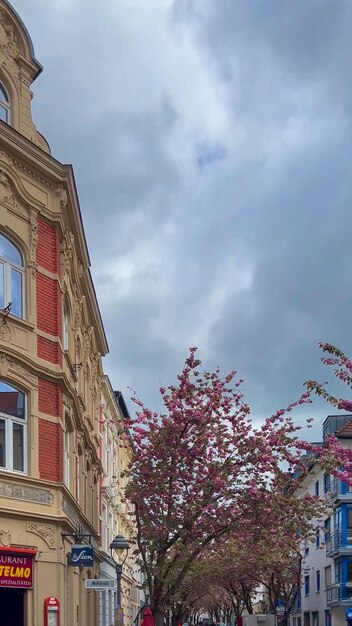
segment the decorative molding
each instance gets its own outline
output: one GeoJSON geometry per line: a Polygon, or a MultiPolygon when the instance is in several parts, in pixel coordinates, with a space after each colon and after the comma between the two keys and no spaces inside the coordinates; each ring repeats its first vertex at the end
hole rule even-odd
{"type": "Polygon", "coordinates": [[[25,164],[9,155],[6,151],[0,151],[0,160],[5,163],[11,166],[16,170],[20,172],[24,172],[30,176],[35,180],[40,183],[44,186],[52,190],[54,189],[53,184],[49,183],[45,178],[30,168],[25,164]]]}
{"type": "Polygon", "coordinates": [[[0,373],[3,375],[7,373],[9,369],[11,369],[20,375],[28,381],[34,386],[37,386],[37,381],[36,377],[32,374],[19,363],[15,359],[4,352],[0,352],[0,373]]]}
{"type": "Polygon", "coordinates": [[[50,491],[43,489],[24,486],[14,483],[0,481],[0,496],[10,498],[29,501],[47,505],[51,505],[54,499],[53,495],[50,491]]]}
{"type": "Polygon", "coordinates": [[[9,21],[6,12],[2,9],[0,9],[0,66],[7,69],[13,79],[18,83],[19,81],[20,71],[18,63],[18,60],[20,53],[17,41],[15,30],[13,26],[9,21]]]}
{"type": "Polygon", "coordinates": [[[26,530],[41,537],[45,542],[49,548],[54,549],[56,545],[55,534],[55,526],[37,523],[27,522],[26,530]]]}
{"type": "Polygon", "coordinates": [[[36,274],[37,269],[36,254],[38,239],[38,211],[32,208],[31,207],[29,213],[30,221],[29,225],[30,229],[30,259],[28,265],[31,269],[33,279],[36,274]]]}
{"type": "Polygon", "coordinates": [[[73,306],[74,314],[74,329],[77,334],[80,329],[81,329],[83,312],[83,302],[81,298],[77,297],[75,297],[73,306]]]}
{"type": "Polygon", "coordinates": [[[0,340],[7,342],[11,342],[13,340],[14,336],[14,330],[12,325],[7,321],[6,320],[6,324],[2,324],[0,327],[0,340]]]}
{"type": "Polygon", "coordinates": [[[96,381],[97,379],[98,369],[100,361],[100,354],[98,353],[94,353],[91,358],[91,373],[93,381],[96,381]]]}
{"type": "Polygon", "coordinates": [[[73,412],[73,405],[74,405],[73,401],[70,397],[65,394],[63,394],[63,404],[65,408],[70,415],[71,416],[73,412]]]}
{"type": "Polygon", "coordinates": [[[6,547],[8,547],[10,544],[11,546],[11,533],[9,529],[5,530],[4,529],[0,529],[0,545],[6,547]]]}
{"type": "Polygon", "coordinates": [[[20,205],[16,199],[11,186],[9,177],[4,170],[0,169],[0,203],[4,204],[4,205],[9,207],[13,210],[15,210],[19,213],[27,215],[27,211],[20,205]]]}
{"type": "Polygon", "coordinates": [[[85,352],[90,352],[91,346],[92,331],[92,327],[88,327],[84,332],[83,339],[83,343],[85,352]]]}
{"type": "Polygon", "coordinates": [[[57,196],[59,200],[59,204],[61,209],[64,209],[67,205],[67,195],[66,191],[63,186],[57,186],[55,190],[57,196]]]}
{"type": "Polygon", "coordinates": [[[73,259],[74,247],[74,235],[67,229],[65,235],[61,242],[60,248],[63,259],[63,281],[65,281],[70,272],[71,264],[73,259]]]}

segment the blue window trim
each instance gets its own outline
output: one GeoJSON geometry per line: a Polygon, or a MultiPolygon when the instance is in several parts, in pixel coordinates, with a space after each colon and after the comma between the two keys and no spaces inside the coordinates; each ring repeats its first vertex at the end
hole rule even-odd
{"type": "Polygon", "coordinates": [[[309,575],[306,575],[304,578],[304,584],[305,596],[308,596],[310,593],[310,579],[309,575]]]}
{"type": "Polygon", "coordinates": [[[341,557],[337,559],[336,558],[335,567],[335,582],[339,584],[346,585],[346,583],[351,581],[347,581],[347,576],[348,564],[352,562],[352,557],[346,556],[345,557],[341,557]]]}
{"type": "Polygon", "coordinates": [[[352,510],[352,504],[345,503],[347,504],[342,504],[335,510],[334,517],[334,531],[340,531],[340,545],[344,547],[350,546],[352,544],[348,540],[348,535],[347,530],[352,531],[352,527],[347,528],[347,517],[348,511],[352,510]]]}

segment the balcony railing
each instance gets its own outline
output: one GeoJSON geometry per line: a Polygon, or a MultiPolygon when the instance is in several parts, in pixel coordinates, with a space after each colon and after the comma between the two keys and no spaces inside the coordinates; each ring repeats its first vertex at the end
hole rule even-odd
{"type": "Polygon", "coordinates": [[[333,499],[341,499],[339,498],[346,499],[352,499],[352,487],[341,481],[333,477],[330,482],[330,486],[329,491],[333,499]]]}
{"type": "Polygon", "coordinates": [[[352,529],[348,529],[346,530],[338,530],[330,534],[330,537],[326,541],[326,555],[331,556],[335,553],[339,551],[352,550],[352,529]]]}
{"type": "Polygon", "coordinates": [[[327,605],[334,605],[332,604],[339,605],[350,604],[352,599],[352,583],[348,583],[344,584],[336,584],[326,588],[326,599],[327,605]]]}

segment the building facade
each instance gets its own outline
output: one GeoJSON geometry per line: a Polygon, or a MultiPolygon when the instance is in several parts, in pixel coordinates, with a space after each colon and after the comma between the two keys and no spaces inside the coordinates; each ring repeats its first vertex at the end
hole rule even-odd
{"type": "MultiPolygon", "coordinates": [[[[103,375],[102,360],[108,348],[89,268],[89,260],[72,168],[61,164],[51,156],[48,144],[36,129],[31,116],[31,85],[42,69],[35,57],[31,40],[21,20],[6,0],[0,0],[0,607],[0,626],[39,626],[59,623],[63,626],[96,626],[99,622],[111,625],[112,613],[105,611],[106,619],[102,622],[103,602],[113,604],[113,599],[86,587],[86,579],[112,576],[107,545],[118,531],[130,536],[131,531],[120,492],[123,486],[114,482],[126,460],[117,450],[118,431],[115,432],[109,462],[105,455],[101,398],[112,415],[120,411],[119,402],[103,375]],[[71,550],[75,544],[93,547],[93,562],[87,567],[74,565],[71,550]]],[[[132,623],[138,602],[133,573],[134,563],[131,555],[123,582],[123,600],[128,626],[132,623]]]]}
{"type": "MultiPolygon", "coordinates": [[[[302,486],[302,491],[314,495],[327,497],[331,505],[324,519],[316,520],[314,541],[305,542],[302,551],[303,562],[301,592],[291,617],[291,626],[351,626],[352,622],[352,489],[346,484],[323,472],[318,464],[313,464],[302,486]]],[[[352,415],[327,416],[323,426],[323,439],[333,433],[345,447],[352,448],[352,415]]]]}
{"type": "MultiPolygon", "coordinates": [[[[103,472],[101,479],[100,519],[101,551],[100,577],[104,579],[116,580],[116,563],[123,562],[121,584],[121,605],[123,612],[125,626],[132,626],[140,610],[141,604],[141,573],[135,557],[135,547],[133,543],[134,531],[130,505],[125,501],[124,494],[126,483],[125,472],[129,463],[130,447],[125,440],[121,441],[122,425],[122,420],[129,418],[128,411],[122,394],[113,390],[108,377],[104,376],[102,382],[100,418],[100,455],[103,472]],[[130,544],[130,550],[119,559],[117,555],[111,552],[109,547],[112,540],[117,535],[122,535],[130,544]]],[[[114,611],[116,604],[116,589],[100,593],[100,626],[110,626],[113,622],[114,611]]]]}

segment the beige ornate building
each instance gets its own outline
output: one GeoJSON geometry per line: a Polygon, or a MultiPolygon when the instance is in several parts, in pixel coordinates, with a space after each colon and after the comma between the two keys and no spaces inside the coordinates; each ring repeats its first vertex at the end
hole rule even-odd
{"type": "MultiPolygon", "coordinates": [[[[130,542],[130,548],[127,555],[123,555],[121,561],[127,556],[122,568],[121,591],[121,604],[123,611],[125,626],[132,626],[140,610],[140,599],[141,573],[135,559],[133,540],[134,533],[132,522],[130,505],[125,501],[124,494],[126,483],[126,478],[124,473],[127,468],[131,451],[125,441],[121,441],[121,420],[129,417],[127,408],[121,392],[113,391],[108,377],[104,376],[102,381],[100,425],[101,451],[101,458],[103,469],[101,487],[101,551],[100,578],[116,580],[115,565],[111,558],[110,546],[111,538],[120,534],[130,542]]],[[[110,626],[114,621],[113,617],[116,604],[115,591],[110,591],[100,596],[100,626],[110,626]]]]}
{"type": "Polygon", "coordinates": [[[100,482],[102,463],[99,454],[101,439],[99,415],[102,373],[101,359],[108,349],[89,268],[89,260],[72,169],[51,157],[48,144],[36,129],[31,116],[32,83],[42,69],[34,55],[32,43],[22,22],[6,0],[0,0],[0,516],[0,626],[54,626],[59,612],[61,626],[96,626],[99,618],[99,592],[85,588],[85,579],[100,577],[100,482]],[[93,564],[88,567],[72,566],[71,546],[76,543],[93,545],[93,564]]]}

